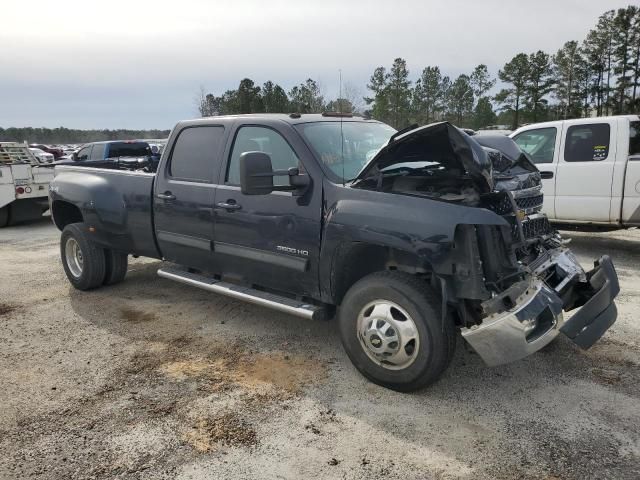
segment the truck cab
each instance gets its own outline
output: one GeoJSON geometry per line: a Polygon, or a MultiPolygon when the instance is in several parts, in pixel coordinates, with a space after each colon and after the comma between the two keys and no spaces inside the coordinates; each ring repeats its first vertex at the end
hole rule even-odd
{"type": "Polygon", "coordinates": [[[640,118],[635,115],[553,121],[528,125],[517,130],[510,135],[521,148],[528,153],[539,169],[542,179],[544,198],[544,211],[552,222],[572,224],[588,224],[627,227],[640,225],[640,118]]]}

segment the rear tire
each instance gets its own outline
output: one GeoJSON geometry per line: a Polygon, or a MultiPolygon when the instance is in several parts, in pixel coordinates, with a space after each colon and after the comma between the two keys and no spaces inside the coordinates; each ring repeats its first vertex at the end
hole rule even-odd
{"type": "Polygon", "coordinates": [[[63,230],[60,244],[61,252],[61,257],[64,269],[68,279],[75,288],[81,290],[88,290],[101,286],[105,278],[106,266],[105,254],[104,249],[95,244],[90,238],[84,223],[76,223],[67,225],[63,230]]]}
{"type": "Polygon", "coordinates": [[[9,219],[10,217],[9,213],[10,205],[6,205],[0,208],[0,228],[6,227],[9,223],[9,219]]]}
{"type": "Polygon", "coordinates": [[[105,275],[103,283],[105,285],[113,285],[122,282],[126,276],[128,264],[128,256],[127,254],[109,249],[104,249],[106,263],[105,268],[105,275]]]}
{"type": "Polygon", "coordinates": [[[427,283],[407,273],[386,271],[371,274],[356,282],[345,295],[339,313],[339,324],[342,342],[346,352],[356,368],[370,381],[390,389],[405,392],[416,390],[435,382],[446,369],[452,358],[456,342],[456,332],[452,319],[448,317],[442,323],[442,312],[440,300],[427,283]]]}

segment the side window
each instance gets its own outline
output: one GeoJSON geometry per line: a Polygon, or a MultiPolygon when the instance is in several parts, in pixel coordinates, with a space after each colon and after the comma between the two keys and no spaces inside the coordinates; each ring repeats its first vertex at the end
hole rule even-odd
{"type": "MultiPolygon", "coordinates": [[[[235,185],[239,185],[240,181],[239,168],[239,158],[242,153],[250,151],[258,151],[266,153],[271,157],[272,166],[274,170],[285,170],[292,167],[301,167],[299,159],[293,150],[282,136],[274,130],[264,127],[246,126],[239,129],[234,142],[227,171],[226,182],[235,185]]],[[[286,177],[274,177],[274,185],[286,185],[288,180],[286,177]]]]}
{"type": "Polygon", "coordinates": [[[514,140],[523,151],[527,153],[536,164],[549,163],[553,162],[556,138],[557,130],[555,127],[550,127],[525,131],[517,135],[514,140]]]}
{"type": "Polygon", "coordinates": [[[640,155],[640,121],[631,121],[630,124],[630,132],[629,153],[631,155],[640,155]]]}
{"type": "Polygon", "coordinates": [[[91,160],[100,160],[104,159],[104,155],[106,144],[94,144],[90,156],[91,160]]]}
{"type": "Polygon", "coordinates": [[[591,124],[589,125],[573,125],[568,128],[565,143],[564,157],[565,161],[570,162],[601,161],[606,159],[609,151],[610,131],[610,124],[591,124]]]}
{"type": "Polygon", "coordinates": [[[77,156],[77,161],[84,161],[89,159],[92,147],[91,145],[90,145],[79,150],[77,156]]]}
{"type": "Polygon", "coordinates": [[[199,127],[187,127],[180,132],[172,150],[169,166],[169,176],[179,179],[190,181],[211,183],[220,164],[220,150],[223,139],[224,127],[220,126],[203,126],[199,127]]]}

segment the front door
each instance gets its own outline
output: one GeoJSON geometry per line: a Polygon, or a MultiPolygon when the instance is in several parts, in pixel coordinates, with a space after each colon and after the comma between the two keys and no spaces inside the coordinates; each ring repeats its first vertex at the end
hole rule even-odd
{"type": "Polygon", "coordinates": [[[615,121],[604,121],[597,123],[566,122],[563,133],[563,140],[560,150],[560,158],[557,168],[555,212],[558,220],[571,220],[608,223],[610,219],[610,212],[616,143],[610,140],[615,137],[617,125],[615,121]]]}
{"type": "Polygon", "coordinates": [[[189,125],[174,133],[175,141],[169,140],[169,145],[173,144],[171,151],[164,153],[170,157],[162,166],[163,171],[158,173],[154,190],[154,217],[156,234],[161,253],[164,259],[191,267],[206,270],[211,270],[213,230],[213,207],[216,185],[220,168],[220,162],[225,139],[225,128],[221,125],[189,125]]]}
{"type": "MultiPolygon", "coordinates": [[[[271,158],[274,170],[284,170],[294,166],[305,172],[304,163],[311,161],[309,152],[290,126],[282,124],[279,129],[247,124],[237,124],[234,134],[234,140],[226,155],[228,162],[215,196],[216,220],[214,249],[216,267],[224,276],[244,283],[269,286],[278,290],[299,295],[316,295],[318,288],[318,267],[320,236],[321,202],[321,181],[313,182],[304,195],[295,197],[289,192],[275,192],[265,195],[243,195],[240,189],[239,158],[242,153],[249,151],[259,151],[267,153],[271,158]]],[[[274,185],[285,185],[289,179],[285,177],[274,177],[274,185]]]]}
{"type": "Polygon", "coordinates": [[[540,171],[544,196],[543,211],[551,219],[555,219],[555,200],[557,163],[558,159],[555,153],[561,140],[556,125],[551,127],[537,128],[524,131],[513,137],[518,146],[529,155],[540,171]]]}

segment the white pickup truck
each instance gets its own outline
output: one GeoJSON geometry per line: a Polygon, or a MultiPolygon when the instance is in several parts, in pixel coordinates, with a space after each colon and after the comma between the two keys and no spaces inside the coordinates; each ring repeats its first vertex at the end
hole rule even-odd
{"type": "Polygon", "coordinates": [[[528,125],[520,128],[510,135],[521,148],[528,153],[541,172],[544,197],[543,210],[552,222],[570,224],[588,224],[619,227],[640,226],[640,116],[628,115],[555,121],[528,125]]]}
{"type": "Polygon", "coordinates": [[[53,168],[41,165],[29,149],[28,144],[12,142],[0,142],[0,228],[16,222],[37,218],[41,216],[48,208],[48,186],[54,175],[53,168]]]}

